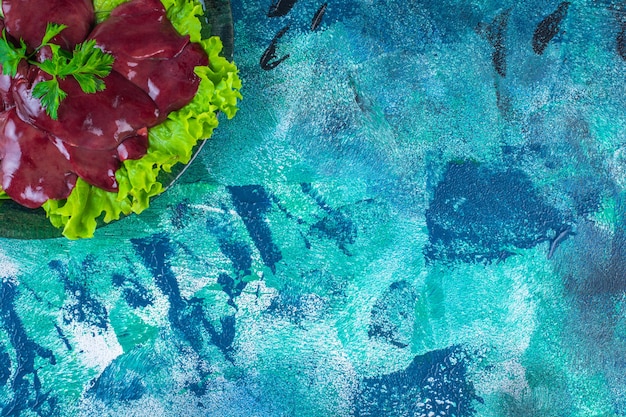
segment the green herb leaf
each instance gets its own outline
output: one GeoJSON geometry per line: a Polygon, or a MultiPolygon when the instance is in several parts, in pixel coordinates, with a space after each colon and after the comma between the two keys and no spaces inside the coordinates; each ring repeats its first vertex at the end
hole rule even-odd
{"type": "Polygon", "coordinates": [[[0,38],[0,65],[2,65],[2,71],[4,75],[16,76],[18,65],[22,60],[27,58],[26,51],[26,46],[24,42],[20,40],[20,46],[17,47],[7,40],[5,29],[2,33],[2,38],[0,38]]]}
{"type": "Polygon", "coordinates": [[[115,58],[111,55],[106,53],[96,46],[96,40],[89,40],[76,46],[69,64],[74,73],[84,73],[93,74],[101,78],[106,77],[110,72],[115,58]]]}
{"type": "Polygon", "coordinates": [[[85,93],[94,93],[104,89],[105,85],[102,79],[108,75],[111,71],[114,58],[112,55],[106,53],[97,47],[95,40],[89,40],[76,46],[71,58],[58,74],[62,77],[71,75],[75,78],[85,93]]]}
{"type": "Polygon", "coordinates": [[[43,71],[51,75],[54,79],[38,83],[33,89],[33,96],[39,98],[48,115],[53,119],[57,119],[60,102],[67,97],[67,93],[60,88],[57,77],[64,80],[67,76],[73,76],[85,93],[94,93],[105,89],[105,84],[102,78],[108,76],[112,69],[114,57],[98,48],[94,39],[76,45],[73,53],[62,49],[59,45],[50,43],[53,38],[61,33],[67,26],[63,24],[48,23],[40,46],[36,48],[34,54],[27,55],[27,47],[22,39],[18,47],[8,41],[4,29],[0,41],[0,64],[5,75],[15,76],[20,62],[24,60],[33,65],[37,66],[43,71]],[[33,56],[43,48],[50,48],[50,57],[42,62],[38,62],[33,56]]]}
{"type": "Polygon", "coordinates": [[[53,74],[58,72],[58,67],[53,60],[49,59],[47,59],[39,64],[38,67],[49,74],[53,74]]]}
{"type": "Polygon", "coordinates": [[[91,74],[85,74],[77,73],[72,75],[79,84],[81,88],[84,92],[89,94],[104,90],[106,86],[103,80],[94,76],[91,74]]]}
{"type": "Polygon", "coordinates": [[[58,108],[61,101],[67,97],[67,93],[60,88],[58,81],[56,77],[51,80],[44,81],[37,83],[34,87],[32,92],[33,96],[39,99],[47,114],[53,119],[58,119],[58,108]]]}
{"type": "Polygon", "coordinates": [[[59,103],[68,96],[60,87],[57,78],[64,79],[70,75],[74,77],[85,93],[94,93],[102,90],[106,87],[103,78],[109,75],[115,58],[98,48],[94,39],[77,45],[72,53],[64,50],[58,45],[50,43],[52,39],[63,31],[67,26],[62,24],[48,23],[40,46],[35,49],[35,53],[27,55],[27,48],[22,39],[18,48],[6,39],[6,30],[0,40],[0,64],[5,75],[15,76],[20,62],[25,59],[31,64],[37,66],[43,71],[51,75],[54,79],[38,83],[33,90],[33,96],[39,98],[48,115],[57,120],[59,103]],[[50,48],[50,58],[40,62],[33,58],[35,54],[43,48],[50,48]]]}
{"type": "MultiPolygon", "coordinates": [[[[50,40],[62,32],[68,26],[63,24],[48,23],[46,29],[44,36],[41,42],[41,46],[49,45],[50,40]]],[[[38,48],[39,49],[42,47],[38,48]]]]}
{"type": "Polygon", "coordinates": [[[67,65],[71,55],[67,56],[68,54],[64,51],[57,45],[51,44],[49,45],[51,52],[51,58],[47,59],[40,63],[34,62],[40,69],[49,74],[55,76],[61,75],[67,65]]]}

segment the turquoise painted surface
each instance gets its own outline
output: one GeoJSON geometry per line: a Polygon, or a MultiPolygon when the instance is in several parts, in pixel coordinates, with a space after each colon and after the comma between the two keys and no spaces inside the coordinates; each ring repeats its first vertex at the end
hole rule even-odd
{"type": "Polygon", "coordinates": [[[236,119],[224,121],[185,176],[145,213],[100,229],[93,240],[0,241],[0,415],[17,416],[619,416],[626,415],[625,355],[626,351],[626,244],[624,236],[625,139],[623,42],[626,19],[618,2],[470,2],[330,1],[318,29],[310,30],[311,19],[322,4],[300,0],[284,16],[268,18],[269,1],[234,2],[236,61],[240,66],[245,98],[236,119]],[[290,26],[274,44],[276,58],[290,56],[268,71],[261,68],[260,59],[278,32],[290,26]]]}

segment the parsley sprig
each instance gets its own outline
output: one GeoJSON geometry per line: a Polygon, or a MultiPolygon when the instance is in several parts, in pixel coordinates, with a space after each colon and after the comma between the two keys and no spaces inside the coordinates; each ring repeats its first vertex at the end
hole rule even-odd
{"type": "Polygon", "coordinates": [[[48,23],[41,44],[29,55],[24,41],[20,39],[18,47],[6,39],[6,31],[3,31],[0,41],[0,64],[5,75],[15,76],[20,62],[25,60],[30,64],[38,67],[45,72],[52,76],[51,80],[42,81],[36,84],[32,92],[33,96],[39,99],[47,114],[53,119],[58,119],[58,108],[62,100],[66,98],[68,94],[59,86],[59,80],[71,76],[78,82],[82,90],[86,93],[93,93],[104,90],[106,86],[103,80],[111,71],[114,57],[98,48],[94,39],[76,45],[72,53],[51,42],[53,38],[63,31],[67,26],[62,24],[48,23]],[[50,51],[49,58],[39,63],[35,58],[38,52],[46,46],[50,51]]]}

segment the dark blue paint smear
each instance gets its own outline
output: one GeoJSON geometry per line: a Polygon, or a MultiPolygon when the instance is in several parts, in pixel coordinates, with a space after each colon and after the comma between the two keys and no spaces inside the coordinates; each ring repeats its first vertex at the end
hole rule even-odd
{"type": "MultiPolygon", "coordinates": [[[[235,298],[239,296],[247,286],[247,282],[243,278],[251,274],[252,262],[252,248],[246,243],[238,240],[231,224],[232,222],[231,217],[224,214],[217,214],[207,219],[207,227],[210,233],[217,238],[220,250],[227,258],[231,261],[234,273],[234,278],[225,273],[220,274],[217,282],[221,285],[222,289],[229,297],[228,304],[237,309],[235,302],[235,298]]],[[[194,256],[193,251],[189,251],[190,255],[194,256]]],[[[226,207],[223,207],[224,212],[228,211],[226,207]]]]}
{"type": "Polygon", "coordinates": [[[472,163],[461,163],[449,164],[444,177],[436,187],[429,207],[426,212],[426,220],[429,233],[429,243],[425,250],[425,255],[428,261],[438,261],[490,262],[504,259],[512,254],[506,249],[512,246],[523,249],[532,248],[538,244],[549,240],[568,226],[565,220],[559,211],[542,200],[535,190],[532,183],[525,173],[512,169],[500,171],[472,163]]]}
{"type": "Polygon", "coordinates": [[[223,213],[215,214],[207,218],[207,227],[210,233],[217,238],[220,250],[231,262],[236,276],[239,278],[251,274],[252,260],[252,248],[245,242],[239,241],[235,231],[232,225],[232,218],[229,214],[225,214],[229,211],[227,207],[222,207],[223,213]]]}
{"type": "Polygon", "coordinates": [[[254,243],[258,250],[265,265],[275,272],[276,268],[275,264],[282,259],[282,255],[280,251],[273,241],[270,229],[266,222],[266,213],[271,209],[272,205],[271,198],[263,187],[259,185],[249,185],[245,186],[232,186],[226,187],[231,195],[234,207],[237,212],[242,219],[254,243]]]}
{"type": "Polygon", "coordinates": [[[123,295],[126,301],[131,308],[136,308],[149,306],[153,304],[153,299],[146,289],[142,287],[136,288],[124,288],[123,295]]]}
{"type": "Polygon", "coordinates": [[[406,281],[399,281],[391,284],[382,296],[377,300],[372,308],[370,315],[370,322],[368,330],[368,337],[381,339],[399,348],[406,348],[409,344],[402,342],[396,323],[406,321],[413,313],[418,296],[417,294],[406,281]]]}
{"type": "Polygon", "coordinates": [[[535,30],[532,40],[532,46],[535,53],[539,55],[543,54],[550,41],[559,33],[562,20],[566,17],[570,3],[568,2],[562,2],[553,13],[549,15],[538,24],[535,30]]]}
{"type": "Polygon", "coordinates": [[[185,199],[174,207],[172,211],[172,217],[171,221],[173,226],[177,229],[182,229],[188,222],[187,218],[189,214],[190,209],[189,208],[189,200],[185,199]]]}
{"type": "Polygon", "coordinates": [[[307,183],[302,183],[301,188],[303,192],[313,198],[321,209],[328,214],[311,226],[310,233],[315,234],[319,234],[335,241],[337,245],[345,255],[352,256],[347,246],[356,242],[357,234],[357,229],[356,225],[349,217],[339,210],[330,207],[316,191],[307,183]]]}
{"type": "Polygon", "coordinates": [[[507,70],[506,61],[507,55],[506,40],[506,32],[511,9],[506,9],[498,14],[489,25],[479,24],[477,30],[480,33],[486,38],[493,48],[492,57],[492,64],[496,73],[502,77],[506,77],[507,70]]]}
{"type": "Polygon", "coordinates": [[[338,212],[333,212],[311,226],[311,231],[314,233],[319,233],[336,241],[338,246],[344,254],[351,256],[351,253],[348,249],[348,245],[356,242],[357,232],[356,226],[344,215],[338,212]]]}
{"type": "Polygon", "coordinates": [[[288,285],[281,289],[280,290],[278,296],[273,298],[266,311],[268,313],[286,319],[299,326],[306,317],[306,314],[304,300],[304,294],[288,285]]]}
{"type": "Polygon", "coordinates": [[[94,382],[88,392],[95,395],[95,397],[107,404],[111,404],[117,401],[131,401],[141,399],[146,392],[146,388],[138,375],[133,375],[128,371],[120,371],[120,367],[116,366],[117,362],[124,359],[119,357],[110,364],[94,382]]]}
{"type": "Polygon", "coordinates": [[[4,329],[9,336],[11,345],[14,350],[16,358],[14,375],[9,381],[10,389],[13,393],[13,398],[7,403],[1,403],[0,416],[20,416],[22,411],[27,410],[43,417],[50,415],[55,411],[57,402],[55,396],[50,396],[50,392],[42,392],[41,384],[35,364],[35,358],[38,356],[49,361],[51,365],[56,365],[56,359],[51,350],[42,347],[34,342],[29,338],[15,309],[16,286],[8,281],[0,284],[0,316],[2,320],[4,329]]]}
{"type": "MultiPolygon", "coordinates": [[[[173,329],[177,331],[184,337],[195,352],[202,354],[204,343],[203,332],[208,332],[211,342],[221,350],[227,360],[232,361],[233,342],[235,335],[235,316],[221,317],[221,332],[205,317],[202,300],[198,298],[186,299],[182,297],[180,291],[176,277],[171,268],[170,261],[175,255],[171,242],[163,233],[142,239],[131,239],[132,244],[146,267],[153,275],[156,285],[168,298],[170,306],[168,317],[173,329]]],[[[200,396],[206,392],[206,386],[201,382],[188,387],[191,391],[200,396]]],[[[209,372],[198,368],[197,370],[201,376],[200,380],[204,381],[209,372]]]]}
{"type": "Polygon", "coordinates": [[[388,374],[363,379],[355,403],[355,417],[379,417],[388,415],[390,409],[394,415],[411,416],[425,416],[432,412],[434,416],[449,416],[464,417],[473,416],[476,412],[473,405],[474,401],[484,402],[476,394],[472,383],[467,380],[466,358],[459,346],[453,346],[448,348],[429,352],[423,355],[416,356],[412,362],[406,369],[388,374]]]}
{"type": "Polygon", "coordinates": [[[223,291],[229,296],[228,304],[237,309],[238,308],[233,300],[240,295],[243,291],[247,285],[246,281],[232,279],[227,273],[221,273],[218,278],[218,282],[221,286],[223,291]]]}
{"type": "Polygon", "coordinates": [[[168,317],[174,328],[182,332],[182,333],[196,351],[202,350],[202,338],[194,322],[199,318],[190,315],[190,310],[194,310],[193,306],[190,306],[188,301],[181,296],[177,280],[170,266],[170,259],[174,256],[173,249],[169,240],[163,235],[156,235],[149,239],[132,239],[131,241],[136,250],[143,260],[144,264],[152,273],[158,287],[168,298],[170,306],[168,317]]]}
{"type": "Polygon", "coordinates": [[[118,287],[124,287],[122,293],[126,301],[131,308],[135,308],[145,307],[153,304],[154,298],[150,292],[138,282],[135,280],[116,273],[112,277],[112,283],[118,287]]]}
{"type": "Polygon", "coordinates": [[[251,274],[252,260],[252,251],[250,247],[247,243],[236,240],[234,233],[228,221],[217,222],[213,220],[209,222],[212,233],[217,236],[218,241],[221,252],[231,261],[235,276],[235,279],[225,273],[220,274],[217,282],[221,285],[222,289],[229,297],[228,304],[237,309],[235,300],[243,291],[247,287],[247,282],[242,279],[251,274]]]}
{"type": "Polygon", "coordinates": [[[247,244],[243,242],[227,240],[223,238],[218,238],[220,250],[232,263],[234,269],[238,277],[246,276],[251,274],[252,258],[252,253],[250,248],[247,244]]]}
{"type": "MultiPolygon", "coordinates": [[[[59,261],[55,260],[49,263],[50,269],[57,272],[65,287],[66,292],[76,299],[76,303],[64,307],[63,319],[66,324],[74,321],[88,324],[99,328],[106,331],[108,327],[108,312],[102,303],[97,299],[92,297],[87,287],[74,280],[70,279],[67,266],[59,261]]],[[[86,274],[91,265],[92,259],[88,256],[83,262],[80,268],[81,273],[86,274]]]]}
{"type": "Polygon", "coordinates": [[[11,374],[11,361],[10,356],[5,350],[4,346],[1,346],[0,357],[0,386],[5,386],[11,374]]]}
{"type": "Polygon", "coordinates": [[[114,273],[111,278],[113,285],[117,286],[118,287],[122,286],[126,282],[127,278],[123,275],[116,273],[114,273]]]}
{"type": "Polygon", "coordinates": [[[60,327],[56,324],[55,323],[55,328],[57,332],[57,333],[63,342],[67,350],[70,351],[72,350],[72,347],[68,339],[65,335],[60,327]]]}

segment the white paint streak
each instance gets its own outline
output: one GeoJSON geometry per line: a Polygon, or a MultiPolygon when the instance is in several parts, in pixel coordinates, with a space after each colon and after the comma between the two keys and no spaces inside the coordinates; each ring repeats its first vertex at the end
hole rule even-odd
{"type": "Polygon", "coordinates": [[[123,350],[117,339],[116,335],[110,326],[107,331],[103,331],[94,327],[88,326],[83,323],[74,322],[66,332],[72,335],[73,342],[76,352],[80,352],[81,358],[84,364],[89,367],[100,371],[101,372],[117,357],[123,353],[123,350]]]}
{"type": "Polygon", "coordinates": [[[19,270],[18,264],[17,264],[9,257],[3,252],[0,252],[0,278],[4,280],[10,279],[14,279],[17,274],[18,274],[19,270]]]}

